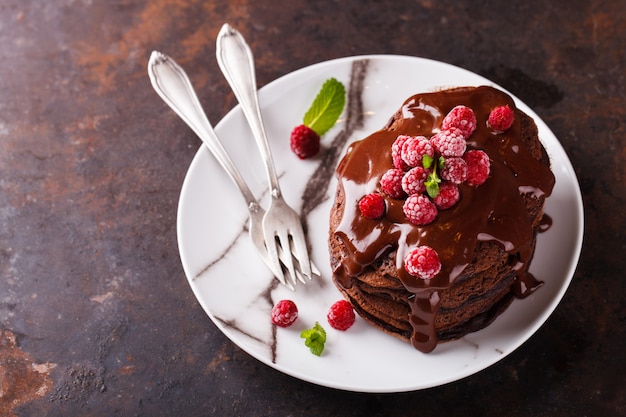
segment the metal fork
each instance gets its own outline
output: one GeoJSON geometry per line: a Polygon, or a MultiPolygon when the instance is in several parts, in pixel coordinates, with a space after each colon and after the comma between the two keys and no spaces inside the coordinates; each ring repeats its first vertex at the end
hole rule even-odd
{"type": "MultiPolygon", "coordinates": [[[[192,85],[185,71],[171,58],[157,51],[153,51],[148,64],[148,71],[153,88],[158,94],[186,123],[201,139],[237,186],[247,204],[250,217],[249,232],[252,241],[260,256],[280,282],[293,290],[295,282],[294,276],[300,275],[299,269],[293,270],[289,281],[285,281],[282,266],[269,257],[266,247],[262,224],[265,211],[256,199],[220,142],[206,116],[202,108],[192,85]]],[[[291,261],[291,255],[280,253],[279,257],[291,261]]],[[[303,276],[298,276],[299,280],[304,281],[303,276]]]]}
{"type": "MultiPolygon", "coordinates": [[[[243,110],[264,161],[269,182],[271,198],[269,206],[263,220],[263,229],[269,255],[276,266],[279,262],[278,252],[282,250],[291,252],[297,263],[301,272],[306,278],[311,279],[311,265],[300,217],[283,199],[271,154],[259,106],[253,57],[250,49],[242,35],[228,24],[224,24],[218,34],[216,53],[218,64],[230,85],[243,110]]],[[[284,259],[285,266],[292,276],[296,276],[293,261],[288,259],[284,259]]]]}

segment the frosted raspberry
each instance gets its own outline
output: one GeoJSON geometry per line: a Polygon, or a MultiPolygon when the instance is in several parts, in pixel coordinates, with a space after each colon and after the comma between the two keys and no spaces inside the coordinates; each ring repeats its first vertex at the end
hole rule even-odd
{"type": "Polygon", "coordinates": [[[412,275],[424,279],[430,279],[436,276],[441,271],[441,263],[437,252],[429,246],[418,246],[407,253],[404,259],[405,270],[412,275]]]}
{"type": "Polygon", "coordinates": [[[364,217],[371,219],[377,219],[382,217],[385,211],[385,203],[384,198],[379,194],[375,193],[371,193],[366,195],[359,200],[358,206],[361,213],[364,217]]]}
{"type": "Polygon", "coordinates": [[[458,157],[462,156],[466,149],[466,141],[461,131],[457,128],[452,128],[447,130],[443,130],[431,137],[431,143],[437,152],[444,157],[458,157]]]}
{"type": "Polygon", "coordinates": [[[355,314],[351,304],[345,300],[340,300],[333,304],[330,308],[327,315],[327,318],[329,325],[335,329],[344,331],[351,327],[355,321],[355,314]]]}
{"type": "Polygon", "coordinates": [[[271,313],[271,317],[272,323],[280,327],[287,327],[293,324],[296,320],[298,316],[298,310],[296,305],[293,301],[289,300],[281,300],[272,308],[271,313]]]}
{"type": "Polygon", "coordinates": [[[436,217],[438,212],[436,206],[429,198],[422,194],[415,194],[408,197],[403,206],[403,211],[409,222],[416,225],[425,225],[431,223],[436,217]]]}
{"type": "Polygon", "coordinates": [[[466,152],[462,159],[466,160],[468,172],[466,181],[469,185],[476,186],[483,184],[489,176],[490,168],[490,163],[488,155],[484,151],[478,150],[471,150],[466,152]]]}
{"type": "Polygon", "coordinates": [[[423,167],[419,166],[412,168],[407,172],[404,175],[402,179],[402,187],[404,191],[407,195],[422,193],[426,191],[426,187],[425,183],[428,173],[423,167]]]}
{"type": "Polygon", "coordinates": [[[449,182],[443,182],[439,187],[439,192],[433,200],[435,204],[440,210],[444,210],[449,208],[455,205],[459,201],[460,197],[460,192],[458,187],[456,184],[449,182]]]}
{"type": "Polygon", "coordinates": [[[392,198],[402,198],[406,195],[402,187],[402,178],[404,175],[404,171],[396,168],[392,168],[387,171],[383,175],[380,180],[381,189],[392,198]]]}
{"type": "Polygon", "coordinates": [[[444,118],[442,122],[441,130],[448,130],[452,128],[458,128],[462,133],[465,140],[475,131],[477,122],[475,115],[472,109],[464,105],[460,105],[453,108],[444,118]]]}
{"type": "Polygon", "coordinates": [[[512,125],[514,121],[514,112],[510,107],[505,105],[494,108],[490,113],[487,122],[489,127],[496,131],[501,132],[508,130],[512,125]]]}
{"type": "Polygon", "coordinates": [[[430,157],[434,157],[434,148],[428,139],[423,136],[416,136],[412,137],[409,137],[404,143],[402,147],[401,154],[402,159],[408,166],[413,167],[422,166],[422,159],[424,155],[429,155],[430,157]]]}
{"type": "Polygon", "coordinates": [[[314,130],[303,124],[294,128],[291,133],[290,144],[292,151],[301,159],[306,159],[316,155],[319,151],[320,147],[320,137],[314,130]]]}
{"type": "Polygon", "coordinates": [[[411,136],[405,135],[399,135],[392,145],[392,158],[394,167],[405,171],[410,168],[402,158],[401,154],[403,145],[411,136]]]}
{"type": "Polygon", "coordinates": [[[446,158],[443,167],[440,172],[441,178],[452,182],[456,184],[461,184],[466,180],[467,174],[467,164],[464,159],[457,157],[449,157],[451,158],[446,158]]]}

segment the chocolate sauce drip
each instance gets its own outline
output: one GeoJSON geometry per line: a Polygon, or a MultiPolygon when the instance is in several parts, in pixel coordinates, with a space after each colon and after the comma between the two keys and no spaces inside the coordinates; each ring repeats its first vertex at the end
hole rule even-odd
{"type": "Polygon", "coordinates": [[[554,177],[550,169],[535,158],[525,144],[521,134],[522,129],[518,116],[511,128],[502,134],[492,131],[486,123],[489,113],[494,107],[505,105],[515,109],[514,103],[508,95],[490,87],[478,87],[414,95],[406,101],[398,112],[400,117],[384,129],[374,133],[365,139],[352,144],[337,170],[339,185],[344,191],[346,204],[341,221],[335,232],[342,240],[350,254],[341,267],[335,271],[335,277],[347,288],[351,287],[351,279],[391,250],[396,249],[396,266],[399,277],[406,289],[414,295],[408,299],[411,310],[410,321],[413,327],[411,341],[416,348],[425,352],[431,351],[438,343],[434,324],[439,302],[438,290],[449,287],[471,261],[477,241],[498,241],[509,254],[516,254],[516,273],[515,294],[523,298],[541,284],[526,272],[534,250],[535,227],[531,224],[523,195],[530,193],[536,197],[550,195],[554,184],[554,177]],[[459,103],[474,109],[478,127],[468,140],[468,149],[482,149],[489,155],[491,163],[490,176],[483,185],[475,187],[464,184],[460,185],[461,199],[453,208],[440,211],[436,220],[427,226],[416,226],[407,222],[402,209],[404,199],[387,199],[387,212],[383,220],[369,220],[359,215],[356,201],[369,192],[380,192],[379,179],[392,165],[391,146],[399,134],[431,136],[439,131],[443,117],[459,103]],[[426,280],[409,275],[403,267],[404,256],[411,248],[422,245],[432,246],[438,253],[442,264],[442,271],[432,279],[426,280]]]}
{"type": "Polygon", "coordinates": [[[548,215],[547,214],[543,214],[541,221],[539,225],[538,230],[539,233],[543,233],[550,229],[553,223],[553,222],[552,218],[548,215]]]}

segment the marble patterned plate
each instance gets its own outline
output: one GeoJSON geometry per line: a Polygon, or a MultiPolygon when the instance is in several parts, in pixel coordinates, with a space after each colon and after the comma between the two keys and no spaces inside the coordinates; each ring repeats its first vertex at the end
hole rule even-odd
{"type": "MultiPolygon", "coordinates": [[[[517,105],[536,120],[541,138],[551,158],[556,179],[553,195],[548,199],[546,211],[553,219],[552,228],[540,235],[531,271],[546,284],[527,299],[517,301],[489,327],[453,342],[441,344],[430,354],[422,354],[411,346],[370,326],[358,317],[354,326],[345,332],[335,331],[326,323],[326,313],[330,305],[342,297],[332,284],[327,246],[328,218],[336,184],[334,170],[347,145],[379,129],[410,95],[443,87],[467,85],[495,85],[485,78],[451,65],[414,57],[377,55],[344,58],[317,64],[283,76],[260,90],[260,101],[285,199],[305,216],[312,258],[322,272],[322,278],[292,292],[279,284],[256,254],[246,232],[247,211],[237,189],[205,148],[200,148],[190,166],[181,191],[177,223],[180,256],[189,283],[200,304],[218,328],[233,342],[256,359],[288,375],[323,386],[359,392],[402,392],[437,386],[469,376],[499,361],[525,342],[546,320],[562,298],[573,276],[581,249],[583,229],[583,210],[579,186],[569,159],[555,136],[530,108],[516,98],[517,105]],[[304,161],[298,159],[289,148],[289,133],[299,123],[323,82],[331,76],[341,80],[348,90],[348,107],[335,127],[322,138],[322,151],[318,158],[304,161]],[[298,321],[290,328],[276,328],[270,324],[270,309],[275,302],[286,297],[295,300],[300,312],[298,321]],[[328,337],[324,353],[319,357],[312,355],[299,336],[301,331],[314,325],[317,320],[326,328],[328,337]]],[[[267,184],[259,155],[238,105],[218,123],[216,131],[257,196],[267,202],[267,184]]]]}

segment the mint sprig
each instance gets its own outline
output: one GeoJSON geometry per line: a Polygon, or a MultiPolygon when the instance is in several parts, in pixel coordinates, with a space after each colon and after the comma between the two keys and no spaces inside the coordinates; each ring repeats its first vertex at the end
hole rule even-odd
{"type": "Polygon", "coordinates": [[[319,356],[322,354],[326,340],[326,333],[322,326],[317,321],[314,327],[310,329],[303,330],[300,335],[300,337],[305,339],[305,344],[310,350],[314,355],[319,356]]]}
{"type": "Polygon", "coordinates": [[[427,155],[423,156],[422,164],[425,169],[429,169],[432,165],[433,169],[432,172],[428,174],[427,178],[425,182],[427,194],[429,195],[429,197],[434,199],[439,193],[439,184],[441,183],[441,179],[437,172],[438,168],[442,169],[445,163],[445,158],[442,156],[439,157],[437,163],[433,164],[434,161],[433,158],[427,155]]]}
{"type": "Polygon", "coordinates": [[[321,136],[332,128],[343,111],[345,104],[345,89],[342,83],[334,78],[330,78],[322,85],[321,89],[309,109],[305,114],[302,122],[321,136]]]}

